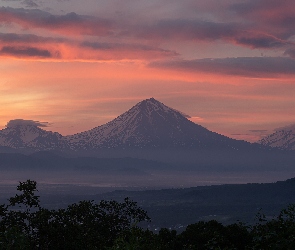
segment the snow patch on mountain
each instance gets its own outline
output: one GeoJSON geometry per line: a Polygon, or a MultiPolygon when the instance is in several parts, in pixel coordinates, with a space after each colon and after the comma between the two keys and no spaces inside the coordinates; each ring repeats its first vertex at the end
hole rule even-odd
{"type": "Polygon", "coordinates": [[[85,132],[79,133],[65,138],[72,149],[79,145],[81,149],[86,149],[94,147],[102,147],[113,148],[121,146],[127,146],[144,147],[148,145],[153,147],[157,147],[165,141],[169,141],[175,144],[179,144],[183,135],[185,128],[184,128],[188,122],[191,127],[191,122],[186,119],[186,115],[167,106],[153,98],[150,98],[139,103],[112,121],[108,123],[85,132]]]}
{"type": "Polygon", "coordinates": [[[7,146],[13,148],[27,148],[43,150],[55,149],[59,148],[63,144],[62,139],[62,135],[58,133],[44,130],[38,127],[46,127],[48,123],[36,122],[37,121],[17,119],[16,120],[12,120],[8,122],[5,129],[0,130],[0,146],[7,146]]]}
{"type": "Polygon", "coordinates": [[[291,150],[295,150],[295,124],[293,124],[288,126],[276,129],[275,130],[276,132],[272,134],[271,134],[260,140],[257,142],[259,143],[266,146],[277,147],[283,149],[291,150]]]}

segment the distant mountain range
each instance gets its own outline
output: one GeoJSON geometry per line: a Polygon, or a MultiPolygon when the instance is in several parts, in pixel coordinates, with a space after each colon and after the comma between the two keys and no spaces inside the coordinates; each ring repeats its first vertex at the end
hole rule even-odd
{"type": "Polygon", "coordinates": [[[268,146],[275,147],[287,150],[295,150],[295,125],[294,125],[279,129],[274,133],[264,138],[257,142],[263,145],[268,146]]]}
{"type": "Polygon", "coordinates": [[[64,139],[71,148],[75,150],[84,149],[109,148],[192,148],[225,147],[236,148],[248,143],[237,141],[216,133],[210,131],[203,127],[192,122],[186,118],[186,115],[167,106],[153,98],[139,102],[129,110],[110,122],[87,131],[70,136],[66,136],[64,139]]]}
{"type": "Polygon", "coordinates": [[[216,133],[209,130],[188,120],[184,114],[169,107],[158,101],[153,98],[141,101],[129,110],[108,123],[94,128],[87,131],[68,136],[63,136],[59,133],[46,131],[34,124],[30,123],[10,123],[11,125],[0,131],[0,146],[4,146],[16,149],[29,149],[34,151],[55,150],[72,150],[76,151],[83,150],[108,149],[128,149],[133,148],[137,149],[146,148],[212,148],[225,148],[238,149],[242,147],[251,147],[250,144],[244,141],[238,141],[216,133]]]}
{"type": "MultiPolygon", "coordinates": [[[[147,165],[151,166],[158,162],[170,168],[185,170],[194,169],[209,171],[233,171],[247,171],[290,170],[294,169],[295,153],[270,147],[274,145],[266,143],[250,143],[245,141],[232,139],[209,130],[187,119],[187,115],[167,106],[151,97],[140,102],[129,110],[108,123],[84,132],[66,136],[42,129],[43,124],[38,122],[22,120],[13,120],[8,123],[6,128],[0,131],[0,153],[9,154],[13,153],[29,155],[39,152],[45,152],[39,160],[23,157],[15,154],[14,166],[19,166],[17,162],[26,162],[26,166],[43,166],[48,169],[58,166],[74,166],[75,161],[69,159],[72,158],[83,157],[88,166],[92,167],[103,164],[86,158],[87,157],[110,159],[121,159],[121,165],[127,166],[130,162],[126,159],[133,158],[150,161],[147,165]],[[47,155],[52,152],[55,156],[47,155]],[[59,160],[58,156],[64,158],[59,160]]],[[[13,161],[7,156],[3,156],[8,165],[13,161]]],[[[118,166],[119,160],[116,164],[112,161],[106,161],[109,166],[114,164],[118,166]]]]}

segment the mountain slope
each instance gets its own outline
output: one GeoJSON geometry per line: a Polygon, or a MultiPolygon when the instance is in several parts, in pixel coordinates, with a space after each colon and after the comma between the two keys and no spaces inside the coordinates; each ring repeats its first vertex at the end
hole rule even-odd
{"type": "MultiPolygon", "coordinates": [[[[184,152],[188,149],[203,149],[209,151],[213,149],[223,150],[227,149],[234,150],[255,150],[261,146],[248,143],[249,142],[235,140],[211,131],[188,120],[186,115],[172,108],[170,108],[153,98],[142,101],[115,119],[103,125],[84,132],[68,136],[63,136],[58,133],[43,130],[40,126],[47,126],[42,123],[28,120],[13,120],[8,123],[6,128],[0,131],[0,146],[21,150],[42,151],[47,150],[64,151],[74,150],[76,155],[79,151],[96,153],[99,151],[112,149],[122,152],[123,149],[141,150],[142,149],[163,149],[168,150],[167,154],[171,154],[171,149],[175,149],[178,153],[181,148],[184,152]]],[[[137,157],[137,155],[126,155],[126,150],[120,157],[130,156],[137,157]]],[[[110,157],[115,156],[111,153],[110,157]]]]}
{"type": "Polygon", "coordinates": [[[278,130],[274,133],[264,138],[257,142],[259,143],[266,146],[277,147],[282,149],[291,150],[295,150],[295,125],[293,125],[278,130]]]}
{"type": "Polygon", "coordinates": [[[61,145],[65,144],[62,140],[62,135],[58,133],[54,132],[46,131],[33,124],[24,124],[20,125],[14,125],[8,126],[4,129],[0,131],[0,145],[12,148],[19,149],[23,149],[28,148],[26,149],[43,150],[49,150],[61,148],[65,147],[61,145]]]}
{"type": "Polygon", "coordinates": [[[203,148],[220,146],[224,147],[235,147],[241,144],[248,145],[248,143],[234,140],[210,131],[205,128],[190,121],[186,118],[184,114],[169,107],[158,101],[153,98],[150,98],[139,103],[109,123],[97,127],[88,131],[65,137],[65,139],[72,149],[82,149],[107,148],[164,148],[172,148],[203,147],[203,148]]]}

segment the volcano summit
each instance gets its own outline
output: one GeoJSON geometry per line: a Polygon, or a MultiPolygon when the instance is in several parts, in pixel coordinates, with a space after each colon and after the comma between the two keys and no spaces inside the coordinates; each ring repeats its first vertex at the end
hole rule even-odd
{"type": "Polygon", "coordinates": [[[230,142],[236,142],[236,141],[210,131],[203,127],[194,123],[187,119],[187,115],[175,110],[152,98],[141,101],[129,110],[110,122],[87,131],[70,136],[64,137],[71,149],[115,148],[176,148],[219,146],[229,146],[230,142]]]}

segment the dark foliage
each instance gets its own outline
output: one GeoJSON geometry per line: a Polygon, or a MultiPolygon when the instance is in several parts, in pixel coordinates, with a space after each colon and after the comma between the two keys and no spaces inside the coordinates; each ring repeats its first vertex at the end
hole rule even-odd
{"type": "Polygon", "coordinates": [[[136,203],[127,198],[121,203],[114,201],[102,201],[97,204],[92,201],[82,201],[77,204],[72,204],[65,209],[51,210],[43,208],[39,205],[39,197],[35,195],[36,185],[35,181],[28,180],[25,182],[21,182],[17,189],[23,193],[9,199],[9,205],[1,205],[0,210],[1,221],[0,222],[0,249],[103,249],[107,247],[111,247],[121,232],[130,230],[135,226],[137,222],[150,220],[146,212],[137,206],[136,203]]]}
{"type": "Polygon", "coordinates": [[[124,250],[186,250],[225,249],[229,250],[282,249],[295,249],[295,205],[291,205],[281,211],[278,216],[268,221],[263,214],[258,214],[256,225],[250,226],[240,223],[231,224],[226,226],[214,220],[205,222],[201,221],[190,225],[179,235],[176,231],[163,228],[157,233],[137,227],[137,223],[143,221],[150,221],[145,211],[138,207],[136,203],[127,198],[121,203],[114,201],[102,201],[98,203],[91,201],[83,201],[70,205],[65,209],[49,210],[40,206],[39,198],[36,194],[36,181],[27,180],[26,182],[21,182],[17,188],[21,193],[9,199],[9,205],[0,205],[0,249],[92,249],[113,250],[117,249],[124,250]]]}

